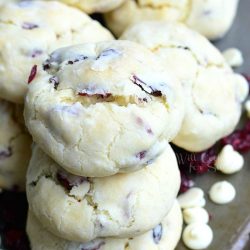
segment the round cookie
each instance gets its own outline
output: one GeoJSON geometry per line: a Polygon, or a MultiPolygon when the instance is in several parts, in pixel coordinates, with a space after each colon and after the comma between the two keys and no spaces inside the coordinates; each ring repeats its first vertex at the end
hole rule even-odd
{"type": "Polygon", "coordinates": [[[183,223],[181,210],[179,206],[178,202],[175,202],[168,215],[164,218],[162,222],[153,229],[139,236],[131,238],[125,239],[118,239],[110,238],[96,239],[89,243],[85,243],[71,242],[57,237],[52,234],[45,229],[36,218],[31,211],[29,211],[27,225],[27,232],[31,243],[32,249],[39,250],[78,250],[82,249],[91,250],[95,249],[102,250],[122,250],[126,249],[133,250],[174,250],[180,238],[182,229],[182,223],[183,223]]]}
{"type": "Polygon", "coordinates": [[[157,21],[150,21],[148,22],[143,22],[132,27],[125,32],[121,38],[131,40],[143,44],[161,58],[164,65],[179,78],[184,88],[186,105],[186,114],[180,131],[173,142],[180,147],[184,148],[189,151],[201,151],[206,149],[213,145],[216,141],[232,132],[235,128],[240,118],[241,112],[241,105],[248,93],[248,85],[246,81],[242,76],[237,74],[228,66],[220,52],[204,37],[180,24],[157,21]]]}
{"type": "Polygon", "coordinates": [[[8,102],[0,100],[0,188],[7,189],[16,189],[22,191],[25,189],[25,178],[26,172],[31,155],[31,138],[25,130],[24,124],[21,120],[22,114],[22,108],[8,102]]]}
{"type": "Polygon", "coordinates": [[[196,30],[210,39],[216,39],[222,37],[230,28],[236,14],[238,4],[238,0],[183,0],[179,1],[173,0],[127,0],[118,8],[106,14],[105,15],[107,26],[119,37],[123,31],[130,26],[141,21],[151,20],[172,21],[177,21],[185,23],[191,28],[196,30]]]}
{"type": "Polygon", "coordinates": [[[107,12],[115,9],[121,5],[125,0],[57,0],[65,3],[78,8],[89,14],[98,12],[99,13],[107,12]]]}
{"type": "Polygon", "coordinates": [[[78,175],[92,177],[100,177],[112,175],[121,172],[131,172],[143,167],[147,162],[161,154],[168,140],[174,138],[180,127],[184,113],[184,103],[182,90],[180,84],[162,65],[159,59],[149,50],[138,44],[127,41],[112,41],[93,44],[87,44],[60,49],[54,52],[44,64],[45,71],[40,70],[31,85],[26,99],[25,112],[26,124],[33,137],[34,141],[61,166],[71,173],[78,175]]]}
{"type": "Polygon", "coordinates": [[[0,67],[0,97],[16,103],[23,103],[28,86],[28,80],[31,69],[34,65],[40,66],[52,51],[58,48],[70,45],[88,42],[94,42],[114,39],[111,33],[95,21],[79,10],[68,6],[58,2],[30,1],[13,2],[5,1],[6,3],[1,6],[0,11],[0,67]]]}
{"type": "Polygon", "coordinates": [[[27,196],[31,210],[39,220],[48,230],[56,235],[65,239],[74,241],[87,242],[100,237],[133,237],[151,229],[157,225],[166,215],[171,208],[177,195],[180,184],[180,175],[175,155],[169,144],[164,152],[144,169],[128,174],[118,174],[114,176],[101,178],[89,178],[72,175],[65,171],[37,147],[34,149],[27,175],[27,196]]]}

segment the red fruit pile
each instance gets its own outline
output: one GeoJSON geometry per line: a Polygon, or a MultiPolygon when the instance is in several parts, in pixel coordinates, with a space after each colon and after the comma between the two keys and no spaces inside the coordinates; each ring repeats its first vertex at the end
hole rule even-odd
{"type": "Polygon", "coordinates": [[[250,149],[250,120],[248,120],[244,127],[235,131],[230,135],[222,139],[222,145],[226,145],[228,144],[232,145],[235,150],[241,153],[245,153],[249,151],[250,149]]]}
{"type": "Polygon", "coordinates": [[[216,160],[217,154],[217,152],[214,147],[211,148],[202,152],[197,153],[189,152],[176,146],[172,145],[173,148],[175,152],[178,162],[179,167],[182,173],[191,174],[193,173],[198,174],[202,174],[207,172],[210,171],[214,172],[215,171],[214,164],[216,160]]]}

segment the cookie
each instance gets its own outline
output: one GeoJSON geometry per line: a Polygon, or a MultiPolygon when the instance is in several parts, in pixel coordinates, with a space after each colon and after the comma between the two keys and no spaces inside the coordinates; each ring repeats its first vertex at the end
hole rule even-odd
{"type": "Polygon", "coordinates": [[[42,226],[30,210],[28,214],[27,228],[27,232],[30,239],[32,249],[37,250],[78,250],[82,249],[91,250],[122,250],[126,249],[133,250],[174,250],[180,238],[181,233],[182,229],[182,214],[178,202],[175,202],[168,215],[164,218],[162,222],[153,229],[139,236],[131,238],[124,239],[104,238],[100,239],[96,239],[91,242],[87,243],[71,242],[57,237],[52,234],[46,230],[46,228],[42,226]]]}
{"type": "Polygon", "coordinates": [[[60,47],[87,42],[94,42],[113,39],[111,33],[95,21],[79,10],[68,6],[58,2],[30,1],[13,2],[5,1],[6,3],[1,6],[0,11],[0,97],[16,103],[23,103],[28,86],[30,70],[35,64],[39,67],[52,51],[60,47]]]}
{"type": "Polygon", "coordinates": [[[175,137],[180,127],[184,113],[184,103],[182,90],[180,84],[162,65],[159,59],[152,52],[140,45],[127,41],[112,41],[108,42],[94,43],[60,49],[54,52],[44,64],[45,71],[41,69],[30,85],[29,91],[26,99],[25,112],[26,124],[35,141],[48,155],[69,172],[78,175],[92,177],[100,177],[112,175],[121,172],[131,172],[143,167],[150,161],[162,153],[168,140],[175,137]]]}
{"type": "Polygon", "coordinates": [[[0,188],[7,189],[16,189],[22,192],[25,188],[25,178],[26,172],[31,155],[31,138],[25,130],[24,125],[21,119],[22,115],[22,108],[8,102],[0,100],[0,188]]]}
{"type": "Polygon", "coordinates": [[[177,195],[180,184],[180,179],[178,167],[175,154],[169,145],[164,152],[164,153],[143,169],[129,174],[118,174],[114,176],[101,178],[89,178],[72,175],[65,171],[37,147],[34,149],[27,175],[27,196],[29,203],[30,209],[44,226],[48,230],[58,236],[71,241],[87,242],[100,237],[133,237],[149,230],[157,225],[166,215],[171,208],[177,195]]]}
{"type": "Polygon", "coordinates": [[[173,142],[177,145],[189,151],[201,151],[206,149],[213,145],[216,141],[232,132],[235,128],[241,116],[241,107],[242,103],[248,94],[248,85],[246,81],[242,76],[237,74],[228,66],[220,52],[205,38],[196,32],[189,29],[180,24],[157,21],[150,21],[148,22],[143,22],[132,27],[125,32],[121,38],[131,40],[143,44],[161,58],[165,67],[173,72],[180,80],[184,89],[186,105],[186,114],[180,131],[173,142]]]}
{"type": "Polygon", "coordinates": [[[210,39],[217,39],[223,36],[228,31],[232,24],[237,10],[238,0],[183,0],[179,1],[173,0],[127,0],[118,8],[110,12],[105,15],[107,25],[118,37],[128,27],[141,21],[151,20],[172,21],[178,21],[186,24],[191,28],[196,30],[210,39]]]}
{"type": "Polygon", "coordinates": [[[113,10],[121,5],[125,0],[57,0],[65,3],[78,8],[89,14],[98,12],[99,13],[107,12],[113,10]]]}

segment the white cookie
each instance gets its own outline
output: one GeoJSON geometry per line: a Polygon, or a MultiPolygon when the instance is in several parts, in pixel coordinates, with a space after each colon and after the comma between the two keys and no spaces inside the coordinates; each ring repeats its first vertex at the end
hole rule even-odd
{"type": "Polygon", "coordinates": [[[5,1],[0,10],[0,97],[16,103],[22,103],[28,87],[28,80],[31,69],[33,65],[40,65],[48,56],[52,51],[60,47],[87,42],[94,42],[114,39],[111,33],[78,9],[73,8],[58,2],[30,1],[13,2],[5,1]]]}
{"type": "Polygon", "coordinates": [[[157,225],[166,215],[173,204],[178,192],[180,184],[180,179],[178,167],[175,155],[170,146],[167,146],[165,152],[146,167],[139,171],[128,174],[118,174],[114,176],[101,178],[89,178],[72,175],[65,171],[37,147],[34,150],[27,175],[27,195],[31,211],[35,214],[42,224],[50,231],[56,235],[65,239],[74,241],[87,242],[99,237],[133,237],[151,229],[157,225]]]}
{"type": "Polygon", "coordinates": [[[133,250],[174,250],[180,238],[182,229],[182,222],[183,224],[181,209],[176,201],[168,214],[162,222],[153,229],[139,236],[131,238],[125,239],[103,238],[94,240],[88,243],[71,242],[57,237],[52,234],[45,229],[36,218],[33,213],[29,210],[27,225],[27,231],[31,244],[32,250],[122,250],[126,249],[133,250]]]}
{"type": "Polygon", "coordinates": [[[161,154],[168,140],[172,139],[178,133],[184,114],[184,103],[182,90],[179,83],[162,65],[159,59],[152,52],[140,45],[127,41],[111,41],[94,44],[87,44],[60,49],[54,52],[44,65],[46,71],[40,70],[31,85],[26,99],[25,112],[26,124],[35,141],[47,154],[68,171],[77,175],[93,177],[100,177],[112,175],[119,172],[131,172],[143,167],[147,162],[161,154]]]}
{"type": "Polygon", "coordinates": [[[118,8],[110,12],[105,15],[107,25],[118,37],[127,28],[132,25],[141,21],[152,20],[173,21],[177,21],[185,23],[191,28],[196,30],[210,39],[216,39],[221,37],[228,31],[232,24],[237,10],[238,0],[161,0],[127,0],[118,8]]]}
{"type": "Polygon", "coordinates": [[[25,188],[25,178],[26,172],[31,155],[31,138],[25,130],[24,125],[21,120],[22,112],[22,108],[8,102],[0,100],[0,188],[9,189],[16,189],[23,191],[25,188]]]}
{"type": "Polygon", "coordinates": [[[213,145],[216,141],[232,132],[235,128],[240,118],[241,112],[241,106],[248,93],[248,85],[246,81],[242,76],[235,73],[232,70],[227,64],[221,54],[209,41],[199,34],[187,28],[180,24],[157,21],[143,22],[132,27],[125,32],[121,38],[131,40],[143,44],[161,58],[165,67],[175,74],[182,83],[185,92],[186,108],[186,114],[180,131],[174,141],[175,144],[190,151],[201,151],[206,149],[213,145]]]}
{"type": "Polygon", "coordinates": [[[97,12],[101,13],[110,11],[115,9],[121,5],[126,0],[57,0],[78,8],[89,14],[97,12]]]}

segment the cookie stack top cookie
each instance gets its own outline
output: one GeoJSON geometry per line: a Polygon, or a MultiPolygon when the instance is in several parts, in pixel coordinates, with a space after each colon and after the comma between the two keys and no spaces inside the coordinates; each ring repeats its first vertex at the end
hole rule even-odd
{"type": "Polygon", "coordinates": [[[0,97],[16,103],[23,103],[24,97],[27,91],[27,84],[30,68],[34,65],[40,65],[48,56],[52,51],[60,47],[87,42],[94,42],[114,39],[111,33],[97,22],[93,20],[85,14],[77,9],[68,6],[58,2],[30,1],[10,1],[1,5],[0,12],[0,49],[1,53],[0,60],[0,97]]]}
{"type": "Polygon", "coordinates": [[[129,172],[140,169],[163,152],[168,142],[175,137],[180,127],[184,112],[184,101],[180,84],[161,64],[157,57],[147,49],[140,45],[127,41],[113,41],[94,44],[87,44],[60,49],[51,54],[50,58],[43,65],[44,69],[40,69],[31,84],[26,98],[25,113],[26,124],[36,143],[51,157],[60,165],[68,171],[81,176],[98,177],[108,176],[121,172],[129,172]]]}

